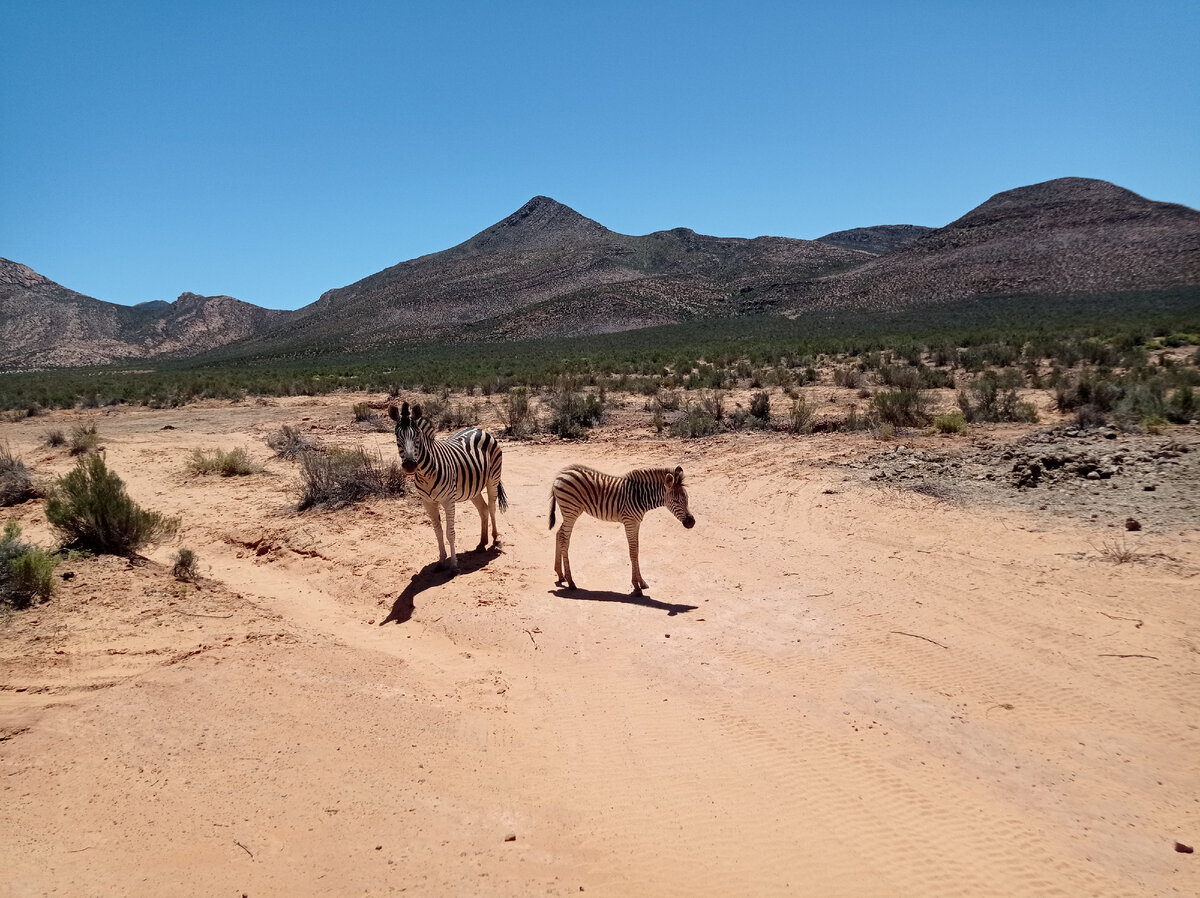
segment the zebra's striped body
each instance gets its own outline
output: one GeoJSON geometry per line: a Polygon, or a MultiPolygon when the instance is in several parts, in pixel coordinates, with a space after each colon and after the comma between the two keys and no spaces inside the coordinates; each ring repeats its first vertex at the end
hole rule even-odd
{"type": "Polygon", "coordinates": [[[555,570],[557,578],[556,585],[575,589],[569,562],[570,535],[576,521],[585,512],[603,521],[620,522],[625,526],[631,560],[634,595],[640,595],[647,586],[640,573],[638,539],[641,522],[646,512],[665,505],[689,530],[696,522],[688,508],[688,497],[683,485],[683,468],[634,470],[623,476],[614,476],[580,465],[572,465],[559,472],[553,483],[550,507],[550,529],[554,527],[556,506],[562,510],[563,520],[556,537],[555,570]]]}
{"type": "Polygon", "coordinates": [[[464,429],[443,440],[436,439],[432,422],[423,416],[419,405],[410,409],[406,402],[399,411],[391,405],[388,413],[396,423],[395,434],[404,472],[414,475],[415,486],[437,535],[439,550],[439,565],[447,560],[446,545],[448,541],[450,565],[454,571],[458,566],[455,546],[454,507],[457,502],[472,501],[481,516],[481,537],[477,552],[487,547],[488,521],[490,516],[493,547],[500,546],[496,518],[496,508],[507,511],[507,499],[501,482],[502,452],[498,442],[490,433],[478,428],[464,429]],[[441,521],[443,509],[446,521],[444,542],[441,521]],[[488,496],[486,503],[482,495],[485,490],[488,496]]]}

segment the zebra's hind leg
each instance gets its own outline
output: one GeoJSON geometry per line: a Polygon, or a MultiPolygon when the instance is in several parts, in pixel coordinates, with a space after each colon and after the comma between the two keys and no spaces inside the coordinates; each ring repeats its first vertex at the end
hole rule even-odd
{"type": "Polygon", "coordinates": [[[556,586],[566,586],[571,589],[575,589],[576,587],[571,574],[569,562],[569,549],[570,535],[575,521],[564,513],[564,518],[556,535],[556,549],[555,560],[556,586]]]}
{"type": "Polygon", "coordinates": [[[480,541],[475,551],[484,551],[487,547],[488,506],[480,493],[470,499],[480,515],[481,523],[481,534],[480,541]]]}
{"type": "Polygon", "coordinates": [[[492,541],[492,547],[497,549],[501,547],[501,542],[498,534],[497,517],[497,508],[499,504],[499,498],[503,493],[503,489],[498,480],[493,484],[490,482],[487,489],[488,493],[488,498],[487,505],[491,523],[492,541]]]}

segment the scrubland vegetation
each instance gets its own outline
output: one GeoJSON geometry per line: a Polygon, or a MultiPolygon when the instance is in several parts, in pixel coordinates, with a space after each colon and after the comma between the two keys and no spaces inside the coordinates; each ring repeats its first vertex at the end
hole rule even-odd
{"type": "MultiPolygon", "coordinates": [[[[1035,421],[1038,410],[1020,391],[1048,390],[1060,411],[1073,412],[1081,425],[1105,422],[1150,428],[1196,416],[1195,388],[1200,385],[1200,289],[1183,288],[1171,291],[1062,299],[990,298],[904,312],[863,314],[811,312],[797,318],[765,317],[698,322],[577,339],[499,344],[409,345],[355,355],[252,359],[210,358],[184,364],[0,374],[0,406],[11,415],[35,415],[46,408],[95,408],[127,402],[165,408],[197,400],[320,394],[360,389],[395,396],[411,390],[433,395],[424,408],[440,431],[478,423],[482,401],[496,404],[510,439],[543,432],[574,440],[602,420],[613,397],[642,398],[655,431],[689,439],[727,430],[770,428],[798,433],[813,429],[870,430],[933,426],[942,432],[960,432],[973,423],[1035,421]],[[858,400],[834,421],[818,414],[805,388],[822,384],[855,391],[858,400]],[[930,401],[931,390],[954,390],[961,419],[945,417],[930,401]],[[728,401],[734,391],[753,391],[747,407],[728,401]]],[[[95,451],[99,437],[82,424],[69,437],[72,453],[95,451]]],[[[389,425],[376,410],[360,402],[353,410],[355,421],[376,430],[389,425]]],[[[272,445],[281,456],[298,457],[306,448],[295,433],[272,445]]]]}

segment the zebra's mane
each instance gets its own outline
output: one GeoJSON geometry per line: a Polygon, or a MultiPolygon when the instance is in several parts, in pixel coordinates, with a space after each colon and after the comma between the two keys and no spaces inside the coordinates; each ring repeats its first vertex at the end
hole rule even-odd
{"type": "Polygon", "coordinates": [[[631,480],[661,484],[665,479],[665,475],[674,475],[678,486],[683,486],[683,470],[678,467],[674,470],[667,468],[654,468],[636,469],[627,473],[626,477],[631,480]]]}

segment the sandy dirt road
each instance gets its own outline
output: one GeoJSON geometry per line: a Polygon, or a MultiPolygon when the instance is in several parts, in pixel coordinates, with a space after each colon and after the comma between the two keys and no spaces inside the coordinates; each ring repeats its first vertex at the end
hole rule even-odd
{"type": "MultiPolygon", "coordinates": [[[[604,429],[586,443],[505,443],[503,551],[463,554],[456,579],[431,569],[437,543],[413,497],[338,510],[295,512],[296,464],[272,458],[263,437],[284,422],[333,441],[394,451],[390,434],[354,431],[346,397],[62,414],[0,425],[0,433],[41,477],[69,470],[66,453],[38,445],[47,427],[94,419],[109,463],[142,506],[182,516],[181,536],[137,566],[119,558],[75,559],[53,602],[0,621],[0,895],[912,895],[1188,895],[1200,893],[1199,863],[1174,845],[1200,843],[1200,540],[1194,527],[1131,533],[1139,560],[1117,565],[1103,557],[1112,523],[925,496],[852,480],[837,460],[878,447],[870,436],[737,435],[688,442],[604,429]],[[648,464],[685,467],[697,526],[688,532],[664,510],[648,515],[641,536],[647,596],[632,599],[622,529],[582,519],[571,543],[576,592],[555,588],[547,490],[556,469],[577,460],[614,472],[648,464]],[[196,477],[185,470],[191,449],[246,447],[266,471],[243,478],[196,477]],[[204,578],[198,588],[173,580],[169,565],[180,545],[198,553],[204,578]]],[[[54,544],[39,501],[0,511],[36,543],[54,544]]],[[[477,515],[460,505],[459,548],[475,545],[477,515]]]]}

